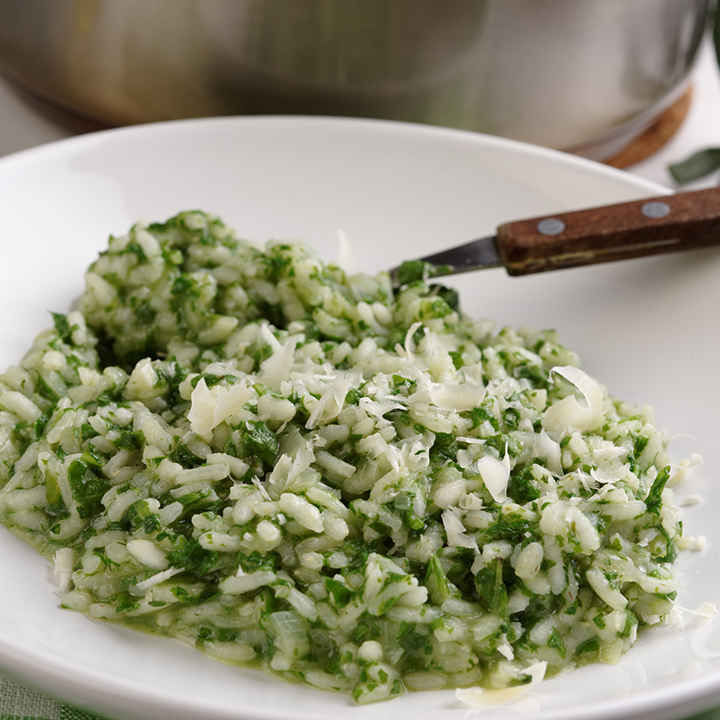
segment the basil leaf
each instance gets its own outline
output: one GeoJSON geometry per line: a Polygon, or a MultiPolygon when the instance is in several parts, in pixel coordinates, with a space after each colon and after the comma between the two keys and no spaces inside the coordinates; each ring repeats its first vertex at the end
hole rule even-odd
{"type": "Polygon", "coordinates": [[[693,181],[703,178],[720,169],[720,148],[711,148],[697,152],[682,162],[670,165],[668,169],[675,181],[680,185],[684,185],[693,181]]]}

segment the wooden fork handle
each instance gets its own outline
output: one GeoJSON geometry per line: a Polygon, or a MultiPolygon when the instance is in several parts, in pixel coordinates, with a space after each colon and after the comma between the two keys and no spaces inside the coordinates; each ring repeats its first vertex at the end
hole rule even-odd
{"type": "Polygon", "coordinates": [[[497,243],[499,252],[510,275],[522,275],[562,268],[572,267],[712,246],[720,244],[720,187],[706,190],[680,193],[672,195],[507,223],[497,228],[497,243]]]}

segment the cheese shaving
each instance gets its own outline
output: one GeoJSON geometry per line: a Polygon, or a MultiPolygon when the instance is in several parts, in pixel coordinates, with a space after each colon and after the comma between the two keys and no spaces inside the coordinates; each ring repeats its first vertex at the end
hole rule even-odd
{"type": "Polygon", "coordinates": [[[191,395],[191,407],[188,413],[188,417],[192,431],[202,435],[207,434],[225,420],[243,407],[253,394],[252,389],[248,387],[244,381],[229,387],[217,387],[213,389],[208,388],[205,378],[201,378],[191,395]]]}
{"type": "Polygon", "coordinates": [[[433,404],[442,409],[458,412],[468,411],[480,406],[485,394],[485,389],[480,385],[468,383],[460,384],[445,383],[443,384],[432,384],[430,391],[430,399],[433,404]]]}
{"type": "Polygon", "coordinates": [[[701,605],[701,606],[694,610],[682,607],[683,606],[676,605],[677,608],[683,612],[691,614],[702,618],[709,619],[715,617],[717,614],[717,607],[714,603],[706,602],[701,605]]]}
{"type": "Polygon", "coordinates": [[[567,366],[563,367],[553,367],[551,375],[559,375],[576,387],[585,398],[585,406],[581,405],[574,395],[569,395],[548,408],[544,413],[542,423],[544,428],[549,432],[554,432],[563,437],[574,429],[584,432],[595,429],[601,421],[604,395],[601,387],[597,382],[577,367],[567,366]]]}
{"type": "Polygon", "coordinates": [[[502,461],[491,455],[486,455],[479,459],[476,465],[478,473],[480,474],[486,487],[495,501],[502,504],[507,498],[506,492],[510,474],[510,459],[507,450],[502,461]]]}
{"type": "Polygon", "coordinates": [[[70,548],[62,548],[57,550],[54,556],[54,562],[55,578],[57,582],[57,587],[55,591],[58,595],[63,595],[69,590],[75,557],[74,551],[70,548]]]}

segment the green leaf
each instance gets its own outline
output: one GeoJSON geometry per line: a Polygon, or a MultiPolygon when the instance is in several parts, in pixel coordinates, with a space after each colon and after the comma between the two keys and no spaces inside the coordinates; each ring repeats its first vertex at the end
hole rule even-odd
{"type": "Polygon", "coordinates": [[[105,568],[119,568],[120,564],[116,562],[111,560],[107,557],[106,552],[104,547],[95,547],[92,551],[94,555],[98,557],[102,562],[105,568]]]}
{"type": "Polygon", "coordinates": [[[482,535],[485,542],[491,542],[499,539],[508,541],[514,544],[520,543],[530,539],[532,541],[540,539],[536,527],[534,527],[532,522],[519,513],[513,512],[507,512],[498,515],[498,520],[482,531],[482,535]]]}
{"type": "Polygon", "coordinates": [[[326,589],[332,596],[336,607],[345,607],[351,600],[355,594],[354,592],[343,583],[333,578],[325,577],[325,585],[326,589]]]}
{"type": "Polygon", "coordinates": [[[659,472],[649,492],[645,502],[646,502],[647,511],[658,515],[662,503],[662,492],[670,476],[670,467],[668,466],[659,472]]]}
{"type": "Polygon", "coordinates": [[[448,304],[441,296],[431,297],[433,296],[422,299],[418,313],[418,318],[425,320],[445,317],[453,312],[452,308],[448,304]]]}
{"type": "Polygon", "coordinates": [[[413,282],[425,280],[433,275],[434,266],[421,260],[404,261],[395,274],[396,283],[401,286],[407,285],[413,282]]]}
{"type": "Polygon", "coordinates": [[[433,445],[430,449],[430,460],[434,463],[443,463],[449,460],[453,462],[457,461],[457,453],[460,448],[455,440],[455,436],[451,433],[436,432],[435,435],[435,441],[433,445]]]}
{"type": "Polygon", "coordinates": [[[265,422],[261,421],[249,421],[245,423],[245,432],[242,437],[242,447],[244,455],[254,455],[264,460],[269,464],[273,464],[277,455],[279,447],[277,436],[270,430],[265,422]]]}
{"type": "Polygon", "coordinates": [[[35,436],[37,440],[41,437],[50,418],[50,413],[43,413],[34,423],[35,436]]]}
{"type": "Polygon", "coordinates": [[[455,289],[446,287],[439,284],[431,284],[428,289],[436,293],[441,298],[442,298],[452,311],[459,311],[459,293],[455,289]]]}
{"type": "Polygon", "coordinates": [[[626,608],[625,612],[626,616],[626,622],[624,627],[622,631],[618,633],[618,637],[622,638],[629,637],[631,633],[633,628],[637,626],[639,623],[638,619],[631,610],[626,608]]]}
{"type": "Polygon", "coordinates": [[[212,600],[221,594],[219,590],[211,588],[206,588],[196,595],[192,595],[184,588],[180,586],[176,586],[171,589],[172,594],[180,601],[193,606],[197,606],[212,600]]]}
{"type": "Polygon", "coordinates": [[[171,289],[171,295],[181,296],[185,294],[189,289],[193,287],[194,283],[192,278],[185,274],[182,274],[176,278],[171,289]]]}
{"type": "Polygon", "coordinates": [[[137,307],[135,312],[138,320],[141,324],[149,324],[153,322],[158,312],[147,302],[143,302],[137,307]]]}
{"type": "Polygon", "coordinates": [[[70,513],[63,500],[58,482],[53,474],[48,471],[46,473],[46,496],[48,504],[44,511],[52,517],[61,519],[67,517],[70,513]]]}
{"type": "Polygon", "coordinates": [[[575,652],[575,656],[587,653],[595,652],[595,651],[599,650],[599,640],[597,637],[593,637],[579,645],[575,652]]]}
{"type": "Polygon", "coordinates": [[[118,604],[116,608],[116,613],[130,612],[136,610],[140,607],[139,603],[135,601],[127,595],[125,595],[118,599],[118,604]]]}
{"type": "Polygon", "coordinates": [[[236,641],[240,633],[236,630],[228,628],[219,628],[217,631],[217,642],[232,642],[236,641]]]}
{"type": "Polygon", "coordinates": [[[510,497],[516,502],[523,504],[531,502],[537,499],[541,496],[541,491],[532,473],[532,466],[526,466],[517,473],[511,475],[508,485],[507,492],[510,497]]]}
{"type": "Polygon", "coordinates": [[[489,422],[492,427],[495,431],[499,431],[500,427],[498,422],[487,403],[484,400],[480,407],[472,409],[469,413],[473,424],[470,429],[473,429],[479,426],[485,422],[489,422]]]}
{"type": "Polygon", "coordinates": [[[440,605],[446,600],[451,597],[459,597],[460,593],[457,587],[452,583],[448,579],[437,556],[432,555],[428,563],[424,583],[428,590],[429,596],[433,603],[440,605]]]}
{"type": "Polygon", "coordinates": [[[68,478],[73,498],[80,504],[89,508],[93,508],[99,505],[101,499],[110,487],[110,483],[105,478],[97,477],[82,460],[74,460],[70,465],[68,469],[68,478]]]}
{"type": "Polygon", "coordinates": [[[475,579],[475,584],[480,603],[485,609],[496,614],[503,615],[507,609],[508,599],[507,590],[503,581],[503,564],[501,558],[495,558],[485,567],[476,574],[475,579]]]}
{"type": "Polygon", "coordinates": [[[95,446],[89,445],[88,450],[82,454],[81,459],[88,467],[94,471],[101,471],[105,464],[105,459],[95,446]]]}
{"type": "Polygon", "coordinates": [[[208,641],[212,639],[213,634],[211,628],[206,626],[202,626],[198,628],[197,635],[199,639],[208,641]]]}
{"type": "Polygon", "coordinates": [[[141,432],[134,432],[126,429],[122,429],[118,438],[112,441],[116,448],[131,451],[139,450],[142,447],[144,438],[141,432]]]}
{"type": "Polygon", "coordinates": [[[667,550],[665,554],[661,557],[656,558],[658,562],[673,564],[679,555],[679,551],[677,545],[673,539],[668,536],[663,532],[667,538],[667,550]]]}
{"type": "Polygon", "coordinates": [[[84,423],[81,427],[79,431],[80,438],[79,439],[83,442],[89,439],[96,437],[99,433],[88,423],[84,423]]]}
{"type": "Polygon", "coordinates": [[[428,655],[431,650],[431,646],[430,637],[427,630],[422,627],[418,629],[415,623],[409,623],[403,620],[400,625],[397,638],[398,641],[406,651],[411,651],[423,648],[428,655]]]}
{"type": "Polygon", "coordinates": [[[548,646],[557,650],[563,660],[566,656],[566,648],[562,636],[558,633],[557,629],[554,628],[547,642],[548,646]]]}
{"type": "Polygon", "coordinates": [[[63,314],[55,313],[51,313],[54,321],[54,325],[60,339],[64,342],[70,342],[71,329],[67,317],[63,314]]]}
{"type": "Polygon", "coordinates": [[[147,535],[160,530],[161,526],[158,515],[154,514],[151,510],[147,501],[143,499],[139,499],[132,504],[126,512],[125,517],[131,524],[134,529],[142,526],[147,535]]]}
{"type": "Polygon", "coordinates": [[[193,492],[187,493],[177,498],[177,501],[181,503],[184,509],[186,509],[206,498],[210,495],[210,491],[206,490],[199,490],[193,492]]]}
{"type": "Polygon", "coordinates": [[[187,571],[193,573],[197,576],[201,576],[211,571],[217,563],[218,555],[217,551],[211,551],[205,550],[195,538],[186,538],[180,535],[177,539],[177,545],[167,556],[168,561],[172,567],[182,568],[187,571]]]}
{"type": "Polygon", "coordinates": [[[705,177],[716,171],[720,170],[720,148],[709,148],[696,153],[680,163],[672,164],[667,168],[677,184],[684,185],[691,182],[705,177]]]}
{"type": "MultiPolygon", "coordinates": [[[[203,463],[202,459],[197,456],[182,442],[178,442],[176,446],[170,455],[170,459],[174,462],[181,464],[185,468],[191,468],[199,466],[203,463]]],[[[223,452],[228,452],[228,447],[223,448],[223,452]]],[[[231,451],[230,454],[234,454],[231,451]]]]}

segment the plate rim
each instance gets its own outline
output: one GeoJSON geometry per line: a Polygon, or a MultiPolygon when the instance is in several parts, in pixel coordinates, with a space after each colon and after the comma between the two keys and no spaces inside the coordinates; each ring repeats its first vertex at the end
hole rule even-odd
{"type": "MultiPolygon", "coordinates": [[[[157,133],[188,131],[192,134],[217,125],[234,126],[247,132],[273,124],[298,129],[305,127],[334,126],[348,132],[409,133],[428,138],[455,138],[480,146],[501,148],[514,153],[537,157],[552,163],[607,177],[637,190],[639,195],[667,195],[673,192],[670,188],[599,163],[559,151],[514,140],[456,129],[397,121],[341,117],[259,115],[240,117],[225,117],[176,120],[126,127],[112,128],[54,141],[0,158],[0,176],[19,167],[48,161],[98,146],[115,139],[132,142],[135,137],[157,133]]],[[[154,708],[165,712],[178,711],[177,717],[188,717],[189,699],[175,700],[167,691],[136,683],[78,663],[19,646],[0,638],[0,665],[7,674],[35,687],[51,689],[42,690],[80,707],[96,708],[101,712],[122,713],[128,716],[127,693],[131,688],[136,706],[139,698],[143,709],[154,708]],[[80,675],[72,671],[82,669],[80,675]]],[[[698,713],[720,702],[720,669],[676,683],[670,687],[641,692],[634,696],[598,702],[581,709],[582,720],[607,720],[619,717],[666,719],[678,717],[680,711],[698,713]]],[[[226,720],[231,717],[253,720],[287,720],[288,715],[280,709],[254,708],[231,708],[224,702],[210,704],[204,699],[191,709],[215,720],[226,720]]],[[[576,708],[554,710],[532,714],[537,720],[573,720],[580,714],[576,708]]],[[[313,717],[304,710],[292,716],[298,720],[313,717]]],[[[147,716],[142,709],[139,714],[133,710],[130,716],[139,718],[147,716]]]]}

